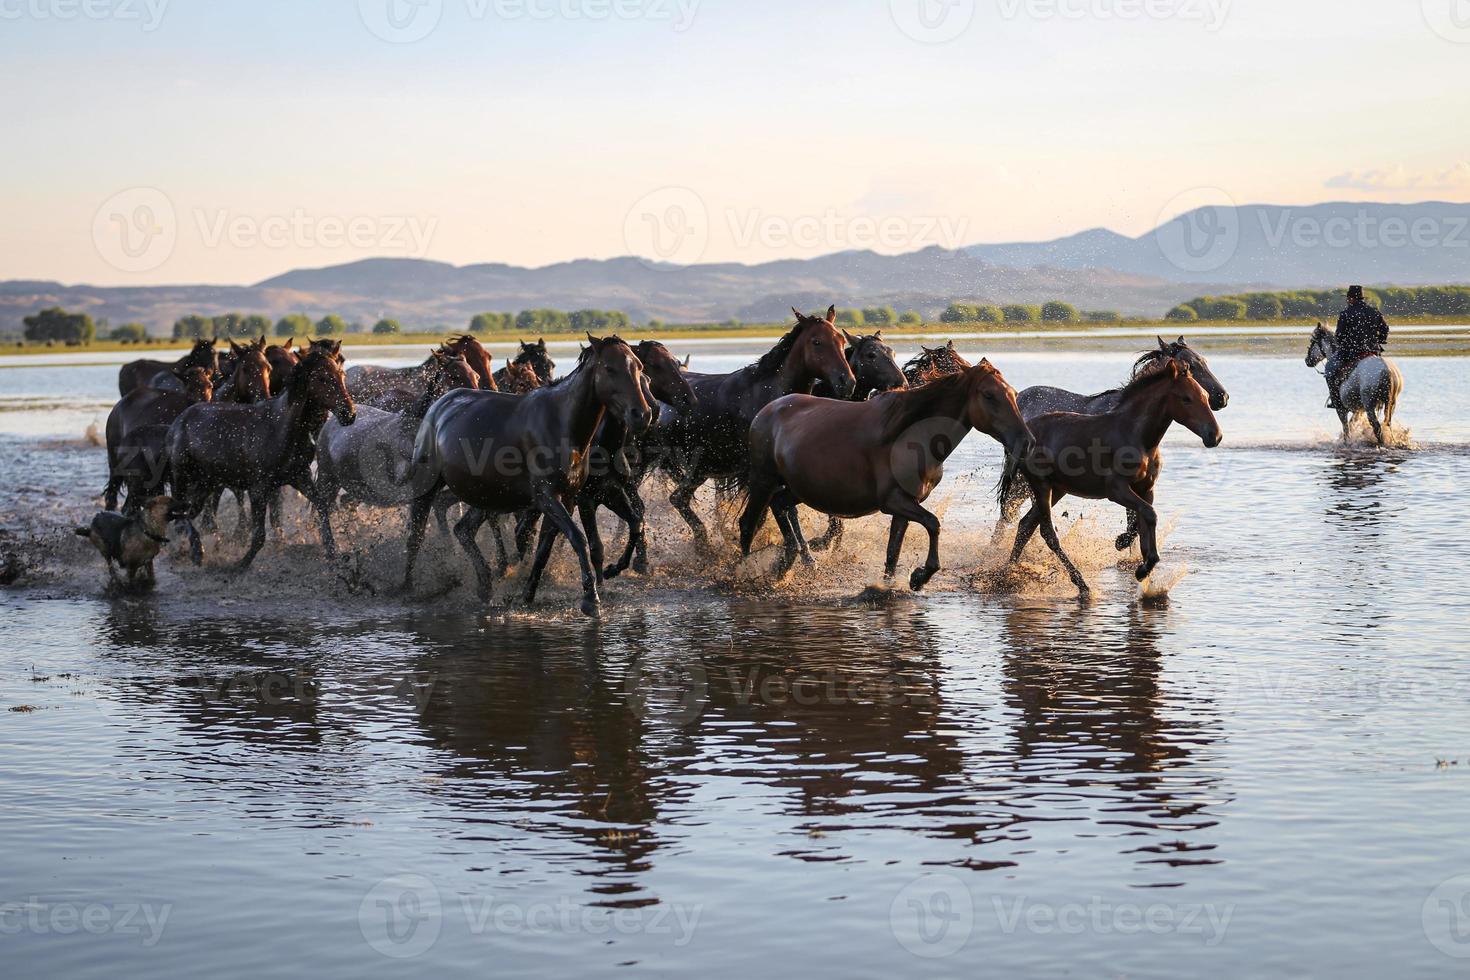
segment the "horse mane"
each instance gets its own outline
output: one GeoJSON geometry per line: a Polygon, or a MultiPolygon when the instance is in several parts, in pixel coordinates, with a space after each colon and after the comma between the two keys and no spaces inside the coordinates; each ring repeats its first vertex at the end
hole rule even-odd
{"type": "MultiPolygon", "coordinates": [[[[555,379],[536,390],[547,390],[558,387],[575,377],[586,365],[594,354],[594,347],[588,346],[581,348],[576,364],[571,371],[559,378],[555,379]]],[[[619,336],[615,334],[602,339],[605,344],[615,341],[626,347],[630,346],[619,336]]]]}
{"type": "Polygon", "coordinates": [[[764,355],[753,366],[754,377],[761,378],[771,377],[777,374],[795,346],[798,338],[812,320],[801,320],[780,339],[774,347],[764,355]]]}
{"type": "Polygon", "coordinates": [[[992,365],[980,364],[954,373],[941,376],[922,385],[883,393],[874,397],[884,400],[884,411],[880,422],[882,442],[893,441],[918,418],[938,417],[938,404],[954,396],[956,389],[967,389],[978,376],[974,373],[981,370],[990,375],[999,374],[992,365]]]}
{"type": "Polygon", "coordinates": [[[1177,341],[1169,343],[1167,348],[1154,348],[1144,351],[1136,360],[1130,372],[1129,381],[1133,380],[1139,377],[1143,372],[1153,370],[1175,358],[1184,350],[1189,349],[1187,344],[1177,341]]]}
{"type": "Polygon", "coordinates": [[[1140,390],[1166,380],[1173,380],[1174,376],[1171,372],[1164,370],[1163,366],[1171,363],[1179,365],[1182,374],[1188,374],[1188,366],[1176,361],[1172,356],[1167,359],[1158,361],[1159,367],[1148,370],[1133,377],[1119,390],[1120,398],[1126,398],[1140,390]]]}

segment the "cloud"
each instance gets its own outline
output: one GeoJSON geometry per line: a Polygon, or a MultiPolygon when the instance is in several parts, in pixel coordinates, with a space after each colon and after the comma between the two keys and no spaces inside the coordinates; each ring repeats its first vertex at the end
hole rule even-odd
{"type": "Polygon", "coordinates": [[[1470,190],[1470,161],[1461,161],[1448,168],[1436,171],[1412,172],[1400,165],[1390,168],[1346,172],[1329,178],[1325,183],[1327,188],[1382,192],[1393,191],[1447,191],[1470,190]]]}

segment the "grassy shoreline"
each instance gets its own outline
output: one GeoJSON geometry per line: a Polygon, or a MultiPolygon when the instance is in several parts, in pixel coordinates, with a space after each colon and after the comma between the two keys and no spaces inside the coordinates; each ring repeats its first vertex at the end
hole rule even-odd
{"type": "MultiPolygon", "coordinates": [[[[1200,321],[1188,323],[1158,319],[1099,324],[959,324],[932,322],[881,327],[885,339],[994,336],[993,342],[1008,350],[1102,349],[1137,346],[1137,338],[1157,334],[1173,337],[1203,328],[1227,331],[1202,338],[1199,346],[1272,354],[1301,347],[1313,324],[1276,321],[1200,321]],[[1301,336],[1274,332],[1293,325],[1301,327],[1301,336]]],[[[1470,334],[1462,317],[1395,318],[1393,327],[1413,328],[1415,333],[1401,333],[1394,338],[1394,352],[1406,356],[1417,354],[1470,353],[1470,334]],[[1438,332],[1433,327],[1458,328],[1438,332]]],[[[188,342],[169,338],[153,338],[142,344],[100,340],[77,346],[28,342],[0,345],[0,355],[109,354],[125,352],[147,357],[184,349],[188,342]]],[[[671,326],[627,331],[630,338],[675,342],[683,340],[742,340],[778,336],[790,327],[788,323],[743,325],[671,326]]],[[[348,334],[340,336],[345,348],[421,347],[426,349],[437,345],[447,334],[418,332],[398,334],[348,334]]],[[[513,345],[522,338],[513,333],[482,334],[479,339],[492,349],[513,345]]],[[[548,343],[573,343],[584,338],[580,333],[545,333],[548,343]]],[[[852,332],[871,332],[870,326],[852,332]]]]}

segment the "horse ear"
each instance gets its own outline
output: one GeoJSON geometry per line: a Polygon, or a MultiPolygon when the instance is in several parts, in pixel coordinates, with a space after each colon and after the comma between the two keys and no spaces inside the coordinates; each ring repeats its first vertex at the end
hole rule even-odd
{"type": "Polygon", "coordinates": [[[1158,343],[1159,349],[1166,351],[1168,350],[1168,345],[1161,336],[1156,336],[1158,343]]]}
{"type": "Polygon", "coordinates": [[[882,330],[880,329],[874,333],[874,339],[878,340],[882,340],[882,330]]]}
{"type": "Polygon", "coordinates": [[[840,330],[848,345],[854,347],[858,347],[859,338],[855,337],[845,329],[840,330]]]}
{"type": "MultiPolygon", "coordinates": [[[[589,332],[586,333],[590,346],[595,350],[600,348],[604,342],[603,340],[595,337],[589,332]]],[[[542,346],[544,346],[544,341],[542,341],[542,346]]]]}
{"type": "Polygon", "coordinates": [[[955,344],[952,339],[947,342],[946,349],[951,351],[955,349],[955,344]]]}
{"type": "Polygon", "coordinates": [[[1184,336],[1180,335],[1176,341],[1177,345],[1182,346],[1187,346],[1184,336]]]}
{"type": "Polygon", "coordinates": [[[540,349],[544,351],[547,345],[544,337],[538,339],[538,343],[537,345],[540,349]]]}
{"type": "Polygon", "coordinates": [[[988,368],[993,370],[993,367],[990,363],[986,357],[982,357],[982,359],[977,366],[982,367],[988,368]]]}
{"type": "Polygon", "coordinates": [[[793,313],[798,321],[799,322],[807,318],[796,307],[792,306],[791,308],[793,313]]]}
{"type": "Polygon", "coordinates": [[[827,323],[835,323],[836,311],[835,303],[829,307],[826,316],[827,323]]]}
{"type": "Polygon", "coordinates": [[[1168,361],[1169,370],[1173,378],[1178,379],[1181,375],[1181,366],[1179,362],[1171,358],[1168,361]]]}

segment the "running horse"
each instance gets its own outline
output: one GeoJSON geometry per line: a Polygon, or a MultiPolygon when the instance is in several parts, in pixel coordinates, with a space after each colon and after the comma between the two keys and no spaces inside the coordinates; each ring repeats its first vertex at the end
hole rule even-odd
{"type": "MultiPolygon", "coordinates": [[[[1394,362],[1380,354],[1369,353],[1362,356],[1347,374],[1340,387],[1340,399],[1343,406],[1338,412],[1343,431],[1343,439],[1347,440],[1351,421],[1358,415],[1366,414],[1379,446],[1386,445],[1383,426],[1391,426],[1404,385],[1402,373],[1394,362]],[[1380,409],[1384,412],[1381,421],[1379,415],[1380,409]]],[[[1314,368],[1332,355],[1336,347],[1336,335],[1319,321],[1313,332],[1306,357],[1307,366],[1314,368]]]]}
{"type": "Polygon", "coordinates": [[[174,383],[191,368],[198,367],[208,371],[212,382],[219,370],[219,362],[214,339],[195,339],[191,351],[175,362],[168,362],[150,359],[139,359],[124,364],[119,370],[119,396],[126,396],[135,389],[148,386],[158,387],[156,380],[165,380],[165,390],[183,391],[183,386],[174,383]],[[160,374],[172,375],[167,379],[157,379],[160,374]]]}
{"type": "Polygon", "coordinates": [[[1182,362],[1172,359],[1141,375],[1120,390],[1117,408],[1095,415],[1067,412],[1050,412],[1028,420],[1037,442],[1034,452],[1013,459],[1003,475],[997,493],[1002,502],[1009,499],[1018,476],[1032,489],[1033,505],[1019,523],[1010,559],[1014,564],[1038,527],[1048,547],[1055,553],[1083,598],[1091,591],[1085,579],[1061,547],[1051,517],[1052,507],[1065,496],[1111,500],[1137,515],[1144,558],[1134,574],[1142,582],[1160,562],[1156,539],[1157,514],[1153,506],[1154,489],[1161,467],[1159,445],[1170,426],[1177,421],[1199,437],[1207,448],[1217,447],[1224,438],[1210,405],[1210,396],[1182,362]]]}
{"type": "Polygon", "coordinates": [[[881,511],[892,518],[884,572],[886,579],[894,576],[908,525],[917,521],[930,535],[926,563],[912,572],[908,582],[914,591],[921,590],[939,569],[940,520],[922,505],[943,477],[943,464],[969,432],[978,429],[1001,443],[1009,456],[1025,455],[1034,439],[1017,405],[1015,391],[986,359],[975,366],[918,387],[886,393],[864,402],[842,402],[795,394],[782,398],[763,408],[750,429],[748,502],[740,521],[740,548],[746,556],[770,506],[784,537],[784,550],[776,572],[784,575],[798,555],[810,562],[795,511],[798,503],[830,515],[855,519],[881,511]]]}
{"type": "Polygon", "coordinates": [[[642,368],[632,349],[618,337],[596,338],[588,334],[589,345],[574,372],[554,384],[520,396],[480,391],[452,391],[432,405],[418,431],[412,467],[418,493],[411,505],[404,588],[408,592],[429,513],[444,487],[471,508],[453,530],[475,569],[482,602],[491,598],[492,574],[474,538],[489,514],[515,513],[534,507],[546,518],[523,596],[531,604],[558,533],[566,536],[576,552],[582,570],[582,613],[595,616],[600,603],[596,569],[592,566],[586,539],[569,512],[587,478],[588,452],[601,421],[610,413],[632,433],[645,431],[653,413],[645,397],[642,368]]]}
{"type": "Polygon", "coordinates": [[[784,395],[809,393],[815,384],[823,381],[838,399],[850,397],[856,382],[845,355],[846,342],[835,325],[836,309],[833,305],[824,317],[806,315],[793,308],[797,322],[770,351],[754,364],[728,374],[685,373],[697,401],[686,411],[670,411],[667,423],[661,417],[651,444],[661,456],[660,463],[675,479],[676,487],[669,499],[693,533],[700,548],[709,548],[706,526],[691,506],[694,493],[710,478],[742,479],[749,461],[747,438],[751,423],[763,408],[784,395]]]}
{"type": "Polygon", "coordinates": [[[168,453],[176,500],[187,509],[191,554],[196,564],[202,562],[202,549],[194,522],[218,488],[243,487],[248,491],[253,528],[250,546],[237,568],[248,568],[266,541],[266,504],[280,488],[290,484],[316,505],[317,497],[310,470],[316,451],[316,436],[331,414],[343,425],[351,425],[357,410],[348,392],[340,359],[340,341],[316,340],[299,362],[285,391],[272,399],[248,405],[203,403],[192,405],[174,421],[168,435],[168,453]]]}
{"type": "Polygon", "coordinates": [[[519,349],[515,358],[506,368],[495,373],[495,381],[502,389],[510,376],[512,365],[533,370],[542,387],[550,384],[554,378],[555,364],[548,352],[544,338],[539,338],[536,343],[519,342],[519,349]]]}
{"type": "MultiPolygon", "coordinates": [[[[359,365],[347,370],[349,391],[354,399],[368,405],[392,411],[400,410],[416,402],[437,370],[434,357],[430,356],[420,364],[402,368],[389,368],[373,365],[359,365]]],[[[440,349],[452,356],[462,356],[480,380],[479,389],[489,391],[498,391],[492,359],[480,341],[471,335],[462,335],[444,341],[440,349]]]]}

